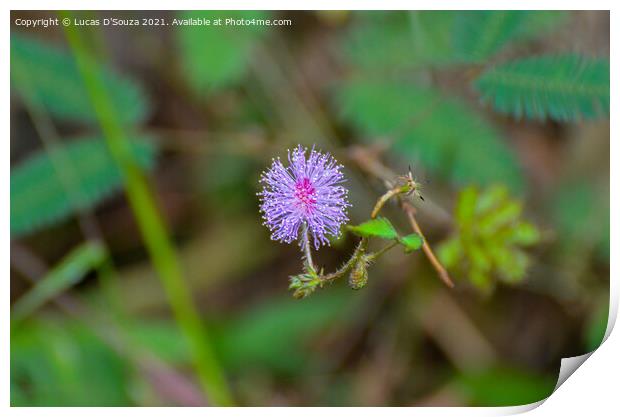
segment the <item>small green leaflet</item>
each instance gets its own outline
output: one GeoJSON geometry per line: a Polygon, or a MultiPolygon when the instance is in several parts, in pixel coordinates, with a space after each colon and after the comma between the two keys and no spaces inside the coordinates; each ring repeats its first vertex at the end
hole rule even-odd
{"type": "Polygon", "coordinates": [[[348,227],[351,232],[363,237],[377,237],[389,240],[398,238],[398,234],[388,219],[383,217],[379,217],[356,226],[350,226],[348,227]]]}
{"type": "Polygon", "coordinates": [[[399,238],[398,240],[405,248],[405,253],[409,253],[413,251],[421,248],[423,244],[423,240],[421,236],[415,233],[413,233],[406,236],[399,238]]]}

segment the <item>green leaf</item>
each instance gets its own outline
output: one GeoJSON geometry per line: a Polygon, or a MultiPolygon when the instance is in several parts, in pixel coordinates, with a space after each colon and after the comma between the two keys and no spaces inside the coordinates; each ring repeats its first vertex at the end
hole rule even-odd
{"type": "Polygon", "coordinates": [[[207,19],[212,22],[218,19],[222,19],[222,25],[194,26],[181,26],[175,32],[178,38],[181,54],[181,63],[184,74],[190,86],[200,92],[210,91],[230,86],[239,81],[245,74],[256,45],[265,31],[265,27],[258,25],[233,26],[224,24],[227,18],[238,19],[265,19],[269,17],[266,12],[258,11],[190,11],[179,12],[178,19],[207,19]]]}
{"type": "Polygon", "coordinates": [[[71,321],[47,320],[28,321],[12,329],[10,361],[11,406],[125,406],[134,405],[130,399],[131,381],[131,366],[125,360],[94,336],[86,326],[71,321]]]}
{"type": "MultiPolygon", "coordinates": [[[[11,36],[11,82],[18,87],[14,90],[20,94],[27,94],[53,116],[65,120],[96,124],[97,120],[94,108],[85,88],[73,56],[67,51],[49,42],[43,42],[27,36],[15,34],[11,36]]],[[[149,106],[143,91],[135,81],[119,75],[111,69],[100,65],[98,71],[119,119],[124,124],[136,124],[144,120],[149,112],[149,106]]]]}
{"type": "Polygon", "coordinates": [[[264,372],[268,370],[287,374],[299,372],[302,368],[314,366],[319,358],[312,346],[312,339],[333,325],[351,317],[356,300],[349,292],[330,291],[301,301],[288,298],[274,298],[249,308],[225,324],[216,335],[216,345],[226,368],[231,371],[247,373],[249,369],[257,369],[264,372]]]}
{"type": "Polygon", "coordinates": [[[467,374],[456,377],[455,386],[468,397],[471,406],[509,406],[524,405],[539,401],[551,395],[557,382],[555,377],[537,374],[521,370],[501,367],[496,367],[485,371],[467,374]]]}
{"type": "Polygon", "coordinates": [[[568,11],[548,10],[535,10],[533,11],[523,11],[524,16],[517,30],[518,39],[523,40],[527,40],[535,38],[548,33],[565,23],[568,19],[568,11]]]}
{"type": "Polygon", "coordinates": [[[495,10],[489,11],[462,11],[457,14],[453,27],[452,36],[455,52],[462,60],[472,62],[481,62],[491,57],[502,50],[510,42],[530,40],[552,30],[565,21],[566,13],[557,11],[495,10]]]}
{"type": "Polygon", "coordinates": [[[176,365],[186,365],[191,363],[191,355],[187,340],[181,332],[178,326],[174,321],[170,320],[149,319],[147,320],[131,320],[125,324],[132,341],[146,350],[156,355],[163,361],[176,365]]]}
{"type": "Polygon", "coordinates": [[[453,26],[452,35],[455,52],[463,61],[476,62],[482,62],[499,52],[511,42],[521,42],[530,40],[549,32],[554,29],[560,24],[566,21],[566,13],[559,11],[495,10],[489,11],[462,11],[458,13],[453,26]]]}
{"type": "Polygon", "coordinates": [[[471,183],[486,185],[502,181],[516,191],[522,187],[523,179],[516,157],[493,127],[466,103],[459,99],[445,97],[435,90],[404,83],[385,80],[356,78],[344,83],[338,92],[337,99],[343,118],[355,125],[365,138],[393,138],[395,142],[393,149],[402,158],[409,162],[418,161],[428,169],[460,185],[471,183]]]}
{"type": "Polygon", "coordinates": [[[525,17],[525,12],[519,11],[497,10],[493,11],[463,11],[459,13],[455,22],[453,38],[456,51],[464,60],[477,62],[485,60],[497,52],[507,43],[516,38],[519,33],[519,28],[525,17]]]}
{"type": "Polygon", "coordinates": [[[536,227],[530,223],[526,222],[520,222],[514,227],[513,232],[511,236],[511,241],[516,244],[521,245],[527,246],[532,245],[540,241],[541,237],[540,231],[536,227]]]}
{"type": "Polygon", "coordinates": [[[609,262],[610,252],[610,194],[608,184],[595,185],[590,181],[583,178],[568,181],[552,194],[549,203],[552,219],[560,238],[558,247],[564,256],[574,256],[578,253],[587,254],[594,252],[601,261],[609,262]]]}
{"type": "MultiPolygon", "coordinates": [[[[11,236],[16,237],[65,219],[78,208],[92,207],[122,186],[123,178],[104,141],[99,138],[83,138],[64,143],[52,151],[53,157],[45,151],[40,151],[21,163],[11,171],[11,236]]],[[[145,136],[132,141],[130,149],[134,164],[143,169],[150,169],[154,164],[156,149],[152,140],[145,136]]]]}
{"type": "Polygon", "coordinates": [[[489,293],[492,289],[496,278],[508,283],[518,283],[525,277],[530,263],[529,256],[521,248],[535,245],[540,239],[540,233],[535,226],[522,220],[522,204],[518,201],[511,199],[505,187],[501,186],[490,187],[482,192],[475,187],[471,186],[462,190],[455,208],[456,232],[438,247],[437,254],[445,267],[468,279],[478,289],[484,293],[489,293]]]}
{"type": "Polygon", "coordinates": [[[72,251],[66,256],[51,270],[29,291],[16,302],[12,309],[12,319],[17,320],[21,320],[51,299],[57,296],[78,283],[84,278],[87,273],[102,263],[106,257],[106,252],[104,248],[100,243],[91,242],[87,242],[72,251]]]}
{"type": "Polygon", "coordinates": [[[566,55],[532,57],[509,62],[492,68],[483,73],[475,82],[475,87],[481,95],[483,101],[490,103],[496,111],[520,118],[542,119],[549,118],[560,121],[572,121],[582,119],[596,119],[609,116],[610,106],[610,69],[608,59],[594,59],[572,54],[566,55]]]}
{"type": "Polygon", "coordinates": [[[454,21],[455,13],[450,11],[390,11],[392,12],[373,13],[365,18],[358,18],[345,38],[343,49],[348,61],[356,70],[390,72],[402,72],[427,65],[438,66],[452,63],[455,59],[450,36],[450,31],[454,21]]]}
{"type": "Polygon", "coordinates": [[[388,219],[383,217],[379,217],[356,226],[348,226],[348,229],[352,232],[363,237],[377,237],[385,239],[394,239],[398,238],[398,234],[388,219]]]}
{"type": "Polygon", "coordinates": [[[419,234],[413,233],[400,238],[399,237],[399,241],[405,248],[405,253],[409,253],[413,251],[421,248],[423,244],[423,239],[419,234]]]}
{"type": "Polygon", "coordinates": [[[443,264],[447,269],[451,269],[455,267],[463,255],[462,252],[462,247],[458,238],[452,238],[441,243],[441,244],[437,249],[437,253],[443,264]]]}

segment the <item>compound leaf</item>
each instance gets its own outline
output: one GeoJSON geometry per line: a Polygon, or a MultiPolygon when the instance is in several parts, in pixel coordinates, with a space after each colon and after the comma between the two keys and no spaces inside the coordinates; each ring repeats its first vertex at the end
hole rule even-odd
{"type": "MultiPolygon", "coordinates": [[[[91,207],[110,195],[122,185],[123,179],[115,161],[109,151],[103,138],[83,138],[64,143],[50,152],[41,151],[35,154],[12,169],[10,197],[11,211],[10,221],[11,225],[11,235],[14,237],[22,235],[66,218],[77,209],[91,207]]],[[[135,164],[143,169],[150,169],[154,163],[156,151],[153,141],[146,138],[139,138],[130,142],[130,150],[135,164]]]]}
{"type": "Polygon", "coordinates": [[[354,78],[343,85],[336,96],[340,105],[342,117],[354,124],[367,138],[394,138],[394,149],[409,162],[418,161],[428,169],[458,184],[475,183],[485,185],[500,181],[519,191],[522,185],[522,174],[516,158],[496,130],[481,116],[470,108],[468,104],[460,99],[447,97],[433,89],[418,87],[410,84],[384,80],[354,78]]]}
{"type": "Polygon", "coordinates": [[[544,119],[548,118],[560,121],[572,121],[582,119],[595,119],[609,116],[610,107],[610,68],[608,59],[593,59],[574,54],[554,56],[539,56],[512,61],[489,69],[475,81],[475,88],[481,95],[483,101],[489,103],[496,111],[512,115],[518,118],[544,119]]]}
{"type": "Polygon", "coordinates": [[[181,66],[190,86],[201,92],[207,91],[211,92],[217,89],[229,86],[240,80],[246,73],[247,67],[255,46],[264,30],[264,26],[256,25],[233,26],[229,25],[214,25],[213,22],[218,19],[245,19],[264,19],[268,16],[266,12],[258,11],[188,11],[179,13],[179,19],[206,19],[212,23],[208,25],[182,26],[176,32],[181,52],[181,66]]]}
{"type": "MultiPolygon", "coordinates": [[[[48,42],[43,42],[24,35],[12,35],[11,40],[11,81],[18,87],[14,90],[19,94],[27,94],[52,115],[60,119],[95,124],[98,120],[90,98],[85,88],[74,57],[67,51],[48,42]]],[[[129,78],[121,76],[108,67],[98,66],[98,74],[103,82],[120,121],[124,124],[136,124],[144,120],[149,112],[149,106],[143,91],[137,83],[129,78]]]]}

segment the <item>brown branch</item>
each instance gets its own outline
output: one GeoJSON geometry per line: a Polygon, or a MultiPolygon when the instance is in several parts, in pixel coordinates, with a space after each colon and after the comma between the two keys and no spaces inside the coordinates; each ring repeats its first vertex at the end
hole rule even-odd
{"type": "MultiPolygon", "coordinates": [[[[351,148],[349,154],[350,158],[358,164],[363,170],[376,177],[382,179],[388,188],[388,192],[384,196],[392,196],[390,193],[394,188],[390,186],[391,182],[397,175],[381,163],[378,157],[382,150],[376,148],[368,150],[359,146],[351,148]]],[[[446,270],[437,258],[427,241],[415,217],[415,209],[412,204],[400,197],[400,207],[407,215],[410,224],[413,230],[423,238],[423,244],[422,249],[441,279],[448,287],[453,288],[454,284],[446,270]]]]}
{"type": "Polygon", "coordinates": [[[406,213],[411,226],[415,232],[423,238],[423,243],[422,248],[425,254],[443,282],[450,288],[454,288],[454,284],[446,270],[437,258],[427,241],[415,217],[415,208],[410,203],[401,200],[401,207],[406,213]]]}

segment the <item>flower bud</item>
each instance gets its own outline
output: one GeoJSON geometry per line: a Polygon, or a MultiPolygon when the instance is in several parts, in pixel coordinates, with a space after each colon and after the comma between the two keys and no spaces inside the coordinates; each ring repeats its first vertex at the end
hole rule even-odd
{"type": "Polygon", "coordinates": [[[368,275],[366,261],[363,257],[357,261],[357,262],[350,273],[348,283],[351,288],[356,290],[363,288],[367,284],[368,280],[368,275]]]}

